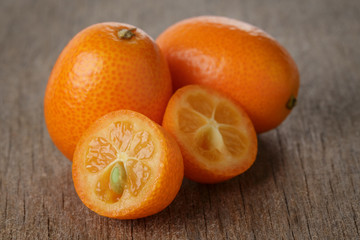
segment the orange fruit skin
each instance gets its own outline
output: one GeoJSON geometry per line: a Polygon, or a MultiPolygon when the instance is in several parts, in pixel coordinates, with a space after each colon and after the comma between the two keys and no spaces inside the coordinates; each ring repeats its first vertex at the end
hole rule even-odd
{"type": "Polygon", "coordinates": [[[140,112],[160,124],[168,100],[172,93],[171,79],[168,67],[163,55],[155,42],[144,32],[140,28],[132,31],[136,34],[130,39],[121,39],[116,35],[120,29],[130,29],[135,27],[130,25],[121,23],[108,22],[93,25],[79,32],[66,46],[58,58],[49,78],[44,99],[44,111],[47,128],[53,141],[60,151],[68,158],[72,160],[74,150],[77,142],[82,134],[92,122],[109,112],[120,109],[129,109],[140,112]]]}
{"type": "Polygon", "coordinates": [[[297,97],[299,86],[299,73],[296,65],[292,58],[286,50],[270,36],[261,30],[249,24],[225,17],[207,16],[202,16],[184,20],[169,27],[156,40],[165,55],[168,62],[175,89],[190,84],[201,84],[217,90],[231,97],[241,104],[248,114],[253,122],[257,133],[265,132],[276,127],[286,118],[290,111],[286,106],[291,96],[297,97]]]}
{"type": "Polygon", "coordinates": [[[182,156],[179,148],[173,137],[159,125],[140,113],[129,110],[117,110],[109,113],[95,121],[84,133],[78,142],[74,155],[74,159],[72,167],[72,174],[75,188],[79,197],[86,206],[93,211],[103,216],[120,219],[136,219],[152,215],[159,212],[165,208],[173,201],[180,189],[184,174],[184,169],[182,156]],[[124,116],[129,119],[138,119],[149,128],[153,129],[155,137],[160,144],[160,148],[162,152],[158,167],[159,171],[154,184],[146,186],[146,193],[144,198],[136,198],[130,203],[130,207],[126,205],[120,205],[115,203],[111,204],[101,203],[100,200],[89,197],[89,192],[95,190],[87,188],[85,176],[87,171],[84,166],[85,159],[83,157],[86,146],[93,133],[122,118],[124,116]]]}
{"type": "MultiPolygon", "coordinates": [[[[195,90],[200,87],[196,85],[189,85],[182,88],[178,89],[170,99],[165,112],[162,125],[165,129],[173,135],[180,147],[184,162],[184,175],[188,178],[196,182],[210,184],[222,182],[230,179],[248,170],[256,160],[257,150],[257,137],[256,132],[252,123],[246,112],[240,106],[240,104],[235,102],[231,99],[223,95],[220,96],[233,102],[237,107],[237,111],[239,111],[243,118],[243,129],[246,129],[250,148],[249,153],[247,158],[241,160],[242,162],[238,164],[222,170],[218,169],[214,170],[209,168],[198,160],[196,155],[193,150],[188,146],[194,144],[193,142],[185,142],[180,139],[178,132],[178,125],[175,120],[176,112],[180,101],[187,92],[195,90]]],[[[215,96],[219,95],[219,93],[205,87],[206,91],[215,96]]]]}

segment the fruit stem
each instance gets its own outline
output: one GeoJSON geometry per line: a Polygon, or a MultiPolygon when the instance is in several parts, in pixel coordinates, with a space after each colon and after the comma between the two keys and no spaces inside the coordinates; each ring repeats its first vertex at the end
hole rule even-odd
{"type": "Polygon", "coordinates": [[[118,32],[118,37],[121,39],[129,40],[130,39],[134,36],[136,35],[134,34],[136,33],[132,32],[136,30],[136,28],[133,28],[129,29],[120,29],[118,32]]]}
{"type": "Polygon", "coordinates": [[[291,96],[286,105],[286,107],[290,110],[294,107],[295,107],[297,100],[294,95],[291,95],[291,96]]]}

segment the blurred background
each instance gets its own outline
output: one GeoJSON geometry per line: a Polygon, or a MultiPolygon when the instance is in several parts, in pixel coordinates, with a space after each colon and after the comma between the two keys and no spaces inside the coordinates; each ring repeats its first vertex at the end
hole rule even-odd
{"type": "MultiPolygon", "coordinates": [[[[21,67],[37,73],[44,81],[36,81],[36,86],[44,89],[46,80],[55,61],[62,49],[75,34],[84,28],[95,23],[107,21],[114,21],[132,24],[144,30],[155,39],[162,31],[172,24],[185,18],[201,15],[218,15],[231,17],[248,22],[263,29],[284,45],[298,63],[302,79],[301,84],[313,84],[308,74],[308,64],[319,65],[318,71],[329,66],[328,59],[323,58],[323,52],[334,51],[341,51],[352,54],[347,61],[358,60],[360,50],[355,43],[359,38],[353,33],[359,30],[359,1],[346,0],[340,2],[336,0],[310,1],[296,1],[276,0],[266,1],[228,0],[224,1],[208,0],[200,0],[192,1],[188,0],[176,1],[157,0],[145,1],[92,1],[88,0],[70,1],[38,0],[24,1],[2,0],[0,4],[1,21],[0,34],[2,54],[1,60],[7,62],[11,59],[16,64],[10,65],[16,68],[21,67]],[[28,52],[24,55],[25,48],[28,52]]],[[[5,68],[0,70],[12,73],[15,69],[5,68]]],[[[329,70],[321,73],[330,74],[329,70]]],[[[5,81],[2,77],[1,81],[5,81]]]]}

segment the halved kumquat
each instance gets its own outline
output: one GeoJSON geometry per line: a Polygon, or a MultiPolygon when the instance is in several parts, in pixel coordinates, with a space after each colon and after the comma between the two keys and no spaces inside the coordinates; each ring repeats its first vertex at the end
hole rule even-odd
{"type": "Polygon", "coordinates": [[[101,215],[113,218],[126,219],[140,218],[154,214],[162,210],[172,202],[179,190],[183,179],[183,162],[180,150],[173,137],[160,126],[140,113],[128,110],[119,110],[108,114],[97,120],[83,135],[77,145],[73,160],[73,179],[76,191],[84,204],[92,210],[101,215]]]}
{"type": "Polygon", "coordinates": [[[195,85],[189,85],[176,91],[170,100],[166,109],[163,121],[163,127],[175,136],[183,155],[184,160],[185,176],[195,181],[205,183],[214,183],[224,181],[240,174],[247,170],[255,160],[257,152],[257,138],[255,130],[251,121],[243,109],[235,102],[213,90],[195,85]]]}

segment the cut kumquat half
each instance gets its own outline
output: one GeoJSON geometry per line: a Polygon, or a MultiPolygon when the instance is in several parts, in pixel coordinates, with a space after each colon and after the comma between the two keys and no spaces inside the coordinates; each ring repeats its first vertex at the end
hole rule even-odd
{"type": "Polygon", "coordinates": [[[126,219],[132,219],[144,217],[157,213],[167,207],[175,197],[179,190],[182,182],[184,172],[183,167],[183,161],[179,147],[173,137],[160,126],[140,113],[128,110],[119,110],[105,115],[92,124],[88,130],[84,133],[77,145],[73,160],[72,174],[76,191],[83,203],[92,210],[101,215],[113,218],[126,219]]]}
{"type": "Polygon", "coordinates": [[[163,127],[173,135],[179,144],[184,160],[185,176],[192,180],[203,183],[214,183],[224,181],[240,174],[247,170],[254,163],[257,152],[257,136],[253,125],[247,114],[237,103],[222,95],[212,90],[195,85],[190,85],[177,90],[170,100],[166,109],[163,121],[163,127]]]}

